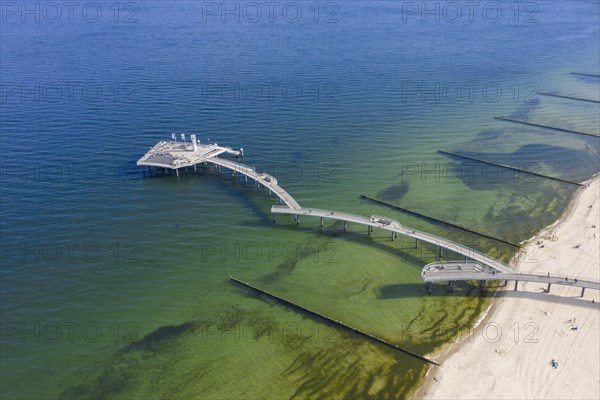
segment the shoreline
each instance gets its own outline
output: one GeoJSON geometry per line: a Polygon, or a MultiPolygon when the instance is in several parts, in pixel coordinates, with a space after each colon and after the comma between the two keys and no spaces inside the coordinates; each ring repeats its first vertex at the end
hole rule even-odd
{"type": "MultiPolygon", "coordinates": [[[[514,372],[519,371],[524,359],[538,365],[536,352],[526,352],[541,342],[534,342],[536,329],[540,332],[546,325],[556,325],[548,321],[548,311],[537,312],[541,308],[560,308],[563,312],[579,313],[584,301],[588,303],[586,310],[593,314],[589,325],[597,328],[591,331],[596,343],[593,353],[599,363],[598,338],[599,294],[592,290],[582,299],[572,293],[572,287],[551,288],[550,298],[543,299],[544,294],[536,292],[534,283],[521,283],[518,293],[506,289],[496,291],[490,304],[468,335],[461,335],[458,340],[445,346],[435,354],[427,355],[440,363],[441,367],[430,367],[422,382],[410,399],[509,398],[598,398],[600,394],[600,378],[593,383],[585,382],[574,386],[578,393],[551,389],[544,393],[545,386],[535,388],[535,382],[527,382],[528,389],[533,389],[534,393],[528,395],[519,385],[510,385],[510,378],[517,380],[514,372]],[[487,356],[491,349],[499,360],[492,364],[487,356]],[[526,320],[519,321],[513,316],[517,308],[526,320]],[[527,343],[523,337],[518,338],[519,333],[526,338],[528,334],[532,342],[527,343]],[[501,321],[515,320],[510,324],[497,324],[501,321]],[[500,379],[508,384],[497,385],[500,379]],[[482,379],[473,379],[478,373],[482,379]],[[548,302],[554,304],[545,307],[548,302]],[[497,332],[501,332],[497,341],[497,332]]],[[[543,264],[556,274],[558,265],[547,265],[542,258],[552,262],[560,257],[553,253],[564,253],[574,249],[566,240],[560,240],[561,235],[569,237],[577,236],[581,229],[573,231],[572,225],[582,228],[581,223],[576,217],[589,209],[597,217],[599,205],[600,174],[596,174],[574,193],[566,209],[555,222],[543,228],[531,238],[523,241],[523,247],[511,260],[511,264],[523,271],[539,270],[543,264]],[[532,269],[532,262],[527,262],[527,253],[531,245],[540,257],[532,269]],[[557,241],[552,241],[550,234],[571,228],[571,236],[561,232],[557,241]],[[591,200],[593,207],[587,205],[591,200]]],[[[597,228],[587,247],[592,253],[591,263],[598,262],[599,232],[597,228]]],[[[598,279],[598,265],[587,263],[584,275],[598,279]]],[[[552,347],[552,340],[544,340],[543,343],[552,347]]],[[[598,366],[591,364],[593,371],[598,371],[598,366]]],[[[544,333],[552,331],[548,326],[544,333]]],[[[546,359],[540,363],[546,367],[546,359]]],[[[575,375],[582,376],[576,370],[575,375]]],[[[553,380],[551,386],[556,387],[553,380]]],[[[561,265],[566,263],[555,262],[561,265]]]]}

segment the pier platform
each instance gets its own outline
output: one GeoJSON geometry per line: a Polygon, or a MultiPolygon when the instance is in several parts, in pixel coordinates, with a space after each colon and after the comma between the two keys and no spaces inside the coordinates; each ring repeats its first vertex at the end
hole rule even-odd
{"type": "Polygon", "coordinates": [[[217,144],[200,144],[193,134],[192,142],[161,141],[153,147],[142,157],[137,161],[137,165],[142,166],[151,166],[167,168],[175,170],[181,168],[193,166],[204,162],[225,153],[240,156],[244,150],[235,150],[229,147],[220,146],[217,144]]]}
{"type": "Polygon", "coordinates": [[[505,272],[487,268],[476,262],[470,262],[451,261],[447,262],[436,262],[426,265],[423,269],[421,275],[423,279],[426,283],[440,281],[445,281],[449,282],[473,280],[482,282],[482,286],[485,286],[484,282],[489,281],[515,281],[514,291],[518,289],[518,282],[522,281],[527,282],[534,282],[547,284],[546,293],[550,292],[551,285],[559,285],[577,287],[582,289],[581,296],[583,296],[585,289],[600,290],[600,282],[580,278],[546,274],[527,273],[514,271],[509,271],[505,272]]]}
{"type": "Polygon", "coordinates": [[[159,167],[174,170],[178,177],[180,168],[193,167],[195,171],[198,164],[214,164],[220,171],[221,167],[231,170],[233,175],[238,174],[254,180],[256,184],[264,187],[274,194],[291,209],[300,209],[298,202],[278,184],[277,179],[269,174],[256,172],[255,168],[230,160],[218,157],[222,154],[228,154],[243,157],[243,149],[237,150],[216,144],[201,144],[195,135],[190,135],[191,142],[163,141],[159,142],[137,161],[137,166],[159,167]]]}

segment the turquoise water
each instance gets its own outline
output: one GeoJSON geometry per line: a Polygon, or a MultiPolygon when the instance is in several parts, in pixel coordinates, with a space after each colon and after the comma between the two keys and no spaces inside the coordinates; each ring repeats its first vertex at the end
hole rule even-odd
{"type": "Polygon", "coordinates": [[[527,127],[494,120],[499,115],[599,134],[599,105],[534,95],[538,89],[599,100],[599,79],[569,74],[574,71],[599,74],[599,5],[593,1],[538,2],[536,23],[514,17],[513,2],[498,2],[504,15],[496,24],[480,16],[452,23],[403,14],[400,1],[321,3],[316,21],[313,2],[298,2],[304,18],[295,24],[280,16],[253,23],[203,14],[203,3],[148,1],[123,9],[115,16],[112,3],[99,3],[105,10],[97,23],[76,14],[54,23],[3,13],[0,44],[2,193],[1,200],[1,377],[3,398],[396,398],[408,395],[428,368],[424,364],[257,296],[227,282],[231,275],[424,355],[437,349],[474,321],[490,299],[465,283],[452,295],[440,284],[427,296],[420,277],[421,266],[436,259],[435,250],[404,240],[393,241],[381,231],[367,237],[366,229],[327,222],[322,231],[317,220],[303,219],[299,227],[282,215],[274,225],[268,208],[276,202],[265,194],[209,171],[196,175],[146,177],[134,162],[159,140],[168,139],[171,131],[197,133],[201,140],[245,148],[245,162],[272,174],[303,205],[370,215],[388,215],[407,225],[452,238],[508,261],[515,248],[359,200],[361,193],[515,243],[528,238],[561,215],[576,186],[455,161],[436,152],[448,150],[528,168],[554,176],[583,182],[598,172],[599,139],[527,127]]]}

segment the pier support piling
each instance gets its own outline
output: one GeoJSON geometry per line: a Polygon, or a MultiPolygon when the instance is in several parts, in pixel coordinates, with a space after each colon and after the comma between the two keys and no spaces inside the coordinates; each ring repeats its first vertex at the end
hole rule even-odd
{"type": "Polygon", "coordinates": [[[585,292],[585,287],[582,287],[582,288],[581,292],[580,297],[583,297],[585,292]]]}
{"type": "Polygon", "coordinates": [[[344,231],[347,231],[347,221],[344,221],[344,231]]]}
{"type": "Polygon", "coordinates": [[[546,293],[550,293],[551,285],[551,283],[548,283],[546,291],[546,293]]]}
{"type": "Polygon", "coordinates": [[[514,292],[515,291],[517,291],[518,287],[518,285],[519,281],[515,280],[514,292]]]}
{"type": "Polygon", "coordinates": [[[320,226],[322,229],[324,225],[323,221],[323,217],[321,217],[320,220],[320,226]]]}

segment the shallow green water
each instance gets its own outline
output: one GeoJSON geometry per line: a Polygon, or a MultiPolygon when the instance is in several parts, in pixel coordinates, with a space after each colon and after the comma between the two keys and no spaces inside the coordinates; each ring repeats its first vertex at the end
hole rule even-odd
{"type": "Polygon", "coordinates": [[[454,160],[436,152],[447,150],[532,169],[540,173],[582,182],[598,172],[598,139],[536,129],[494,120],[499,115],[599,134],[600,113],[596,105],[520,93],[515,101],[512,84],[524,91],[530,82],[541,90],[598,99],[598,80],[570,75],[571,70],[598,72],[598,5],[593,2],[544,2],[538,24],[403,24],[396,3],[355,1],[341,7],[339,24],[201,24],[196,2],[154,2],[140,9],[141,24],[120,27],[112,23],[61,25],[3,24],[1,72],[3,82],[100,82],[105,86],[134,82],[138,89],[137,101],[23,101],[11,96],[1,107],[2,170],[1,368],[2,398],[404,398],[412,392],[428,368],[424,363],[294,311],[228,282],[234,276],[422,355],[434,352],[471,326],[489,302],[489,294],[464,282],[452,293],[438,283],[428,295],[419,275],[422,266],[437,259],[437,249],[400,238],[393,242],[384,231],[368,236],[364,227],[328,222],[319,230],[319,220],[303,218],[300,225],[281,215],[273,224],[268,195],[212,173],[147,177],[133,163],[150,147],[173,131],[199,131],[200,138],[246,149],[245,162],[273,175],[303,205],[366,215],[387,215],[406,225],[468,244],[508,262],[516,248],[360,200],[363,194],[511,242],[523,241],[562,214],[576,186],[454,160]],[[252,84],[272,81],[297,83],[307,91],[314,84],[336,83],[335,101],[315,101],[313,96],[297,101],[199,101],[199,93],[214,82],[252,84]],[[411,93],[404,99],[404,84],[414,82],[501,85],[504,95],[492,102],[478,94],[473,101],[424,102],[411,93]],[[36,164],[22,167],[26,155],[34,158],[36,164]],[[43,146],[32,146],[33,139],[42,137],[43,146]]]}

